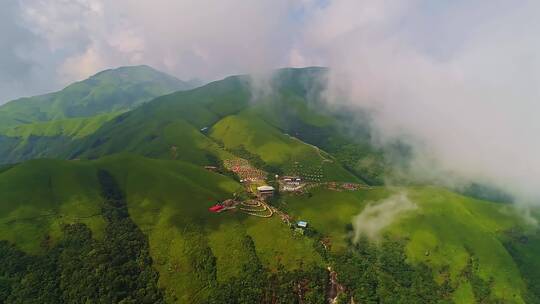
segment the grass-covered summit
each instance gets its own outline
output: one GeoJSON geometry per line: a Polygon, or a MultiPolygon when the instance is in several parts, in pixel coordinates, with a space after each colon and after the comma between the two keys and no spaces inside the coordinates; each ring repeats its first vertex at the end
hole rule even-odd
{"type": "Polygon", "coordinates": [[[184,82],[147,66],[132,66],[103,71],[85,80],[70,85],[61,91],[39,96],[18,99],[10,102],[0,107],[0,163],[10,163],[42,157],[59,157],[61,152],[73,141],[92,134],[106,122],[120,114],[133,109],[159,96],[181,90],[193,88],[194,82],[184,82]]]}
{"type": "Polygon", "coordinates": [[[129,110],[160,95],[167,94],[178,90],[191,88],[191,84],[180,80],[147,66],[141,66],[122,67],[115,69],[103,71],[85,80],[71,84],[60,91],[43,95],[18,99],[7,103],[0,107],[0,130],[12,126],[39,121],[91,116],[99,114],[129,110]]]}

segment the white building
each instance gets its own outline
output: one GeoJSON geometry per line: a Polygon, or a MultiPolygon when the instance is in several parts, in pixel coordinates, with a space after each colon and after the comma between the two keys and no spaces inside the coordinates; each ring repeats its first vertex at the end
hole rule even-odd
{"type": "Polygon", "coordinates": [[[274,192],[275,189],[271,186],[267,186],[261,186],[257,188],[258,194],[262,196],[272,196],[274,192]]]}
{"type": "Polygon", "coordinates": [[[300,228],[307,228],[308,224],[306,221],[299,221],[298,223],[297,221],[297,226],[300,228]]]}

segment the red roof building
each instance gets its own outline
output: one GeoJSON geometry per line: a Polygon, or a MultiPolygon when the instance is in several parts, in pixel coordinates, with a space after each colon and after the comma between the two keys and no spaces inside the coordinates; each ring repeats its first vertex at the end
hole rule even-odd
{"type": "Polygon", "coordinates": [[[224,207],[221,205],[216,205],[211,207],[210,206],[209,211],[213,212],[217,212],[216,213],[221,211],[224,207]]]}

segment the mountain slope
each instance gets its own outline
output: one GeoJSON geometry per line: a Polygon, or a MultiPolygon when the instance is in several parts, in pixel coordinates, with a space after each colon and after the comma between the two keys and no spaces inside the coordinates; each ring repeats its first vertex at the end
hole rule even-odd
{"type": "MultiPolygon", "coordinates": [[[[32,157],[52,157],[72,160],[36,160],[0,167],[0,302],[69,303],[83,298],[86,302],[215,303],[328,303],[328,297],[338,296],[339,302],[384,303],[538,303],[540,292],[536,282],[540,275],[538,270],[539,228],[526,222],[513,205],[474,199],[434,186],[377,186],[391,169],[383,149],[372,147],[368,117],[354,116],[340,109],[331,110],[317,97],[325,68],[280,69],[270,81],[271,93],[257,95],[250,76],[234,76],[194,89],[161,96],[134,109],[95,115],[33,122],[12,127],[0,139],[0,154],[6,163],[32,157]],[[293,174],[300,169],[315,177],[302,193],[282,193],[270,202],[277,208],[269,219],[247,214],[240,208],[220,213],[209,212],[208,207],[234,196],[247,198],[246,189],[230,177],[205,170],[202,166],[237,157],[243,157],[270,173],[293,174]],[[308,227],[300,231],[295,223],[300,220],[308,221],[308,227]],[[354,184],[344,185],[338,182],[369,183],[372,187],[354,184]]],[[[537,208],[533,210],[533,218],[540,218],[537,208]]]]}
{"type": "Polygon", "coordinates": [[[202,127],[209,126],[224,116],[242,109],[247,101],[247,90],[238,78],[231,78],[189,91],[183,91],[158,98],[130,112],[121,115],[106,124],[96,132],[80,141],[74,143],[71,154],[63,157],[71,157],[94,158],[123,151],[141,154],[147,156],[170,159],[172,155],[171,150],[175,146],[178,152],[176,159],[184,160],[199,164],[208,163],[207,154],[223,158],[230,154],[220,148],[216,143],[199,131],[202,127]]]}
{"type": "Polygon", "coordinates": [[[378,187],[373,189],[354,192],[337,192],[321,188],[313,191],[311,196],[295,197],[287,197],[283,202],[283,208],[297,217],[307,221],[323,234],[331,237],[332,251],[339,255],[348,250],[347,242],[356,242],[355,236],[370,235],[371,240],[379,243],[387,238],[396,239],[403,243],[407,260],[413,265],[428,265],[439,284],[447,284],[447,297],[456,303],[504,303],[537,303],[527,301],[529,292],[538,290],[534,283],[527,285],[520,271],[522,261],[512,258],[512,252],[506,249],[507,233],[511,231],[522,231],[516,234],[515,254],[526,257],[536,250],[538,245],[531,236],[531,244],[516,241],[520,238],[529,238],[525,235],[537,235],[537,227],[527,224],[517,210],[507,205],[471,199],[437,187],[424,187],[392,188],[378,187]],[[412,207],[400,213],[395,211],[408,204],[409,200],[412,207]],[[327,207],[331,201],[332,208],[327,207]]]}
{"type": "Polygon", "coordinates": [[[30,137],[45,137],[64,136],[72,138],[81,138],[90,135],[96,131],[106,122],[120,114],[117,112],[114,112],[87,117],[82,117],[63,119],[19,125],[5,131],[5,136],[10,137],[26,139],[30,137]]]}
{"type": "Polygon", "coordinates": [[[88,117],[81,117],[23,124],[5,130],[4,134],[0,135],[0,163],[14,163],[30,159],[49,157],[60,157],[73,143],[73,141],[79,140],[95,132],[104,124],[121,113],[106,113],[88,117]]]}
{"type": "Polygon", "coordinates": [[[307,144],[289,135],[281,133],[280,130],[262,120],[260,116],[250,111],[243,111],[235,115],[228,116],[216,123],[212,128],[210,132],[210,137],[224,145],[225,148],[231,151],[242,150],[244,149],[250,153],[256,155],[269,165],[280,168],[279,173],[286,174],[293,174],[294,166],[302,166],[304,170],[314,172],[320,170],[325,181],[341,181],[356,182],[359,180],[354,175],[347,171],[328,154],[316,147],[307,144]]]}
{"type": "Polygon", "coordinates": [[[10,163],[43,157],[60,157],[70,144],[97,131],[102,125],[116,116],[156,97],[178,90],[191,88],[192,84],[184,82],[146,66],[135,66],[103,71],[83,81],[73,84],[58,92],[40,96],[18,99],[0,107],[0,163],[10,163]]]}
{"type": "Polygon", "coordinates": [[[3,147],[0,151],[0,162],[9,163],[38,157],[93,158],[125,151],[158,158],[170,158],[173,153],[177,159],[208,165],[210,159],[225,159],[231,157],[231,149],[238,149],[238,145],[227,145],[225,151],[217,145],[224,144],[224,132],[216,133],[213,125],[223,125],[222,120],[231,122],[234,117],[243,117],[252,136],[259,138],[258,145],[264,139],[268,145],[295,146],[296,154],[277,152],[270,160],[260,147],[247,149],[281,171],[290,171],[291,164],[301,157],[310,168],[321,167],[337,180],[355,180],[351,173],[370,183],[381,183],[383,171],[381,152],[371,148],[368,126],[364,123],[358,125],[353,136],[347,136],[351,133],[350,124],[343,125],[343,119],[328,109],[324,104],[311,97],[322,89],[319,79],[324,77],[326,69],[320,68],[280,69],[271,80],[272,91],[269,95],[253,96],[252,78],[248,76],[233,76],[193,90],[183,91],[160,97],[134,110],[107,121],[103,119],[104,115],[79,121],[67,120],[22,125],[5,132],[8,136],[0,136],[3,147]],[[72,130],[76,124],[87,124],[93,126],[76,133],[72,130]],[[211,137],[201,131],[204,127],[212,130],[211,137]],[[308,144],[313,144],[333,154],[328,155],[323,151],[308,144]],[[282,157],[281,161],[276,162],[276,157],[282,157]],[[337,158],[339,162],[334,162],[331,158],[337,158]],[[343,170],[343,163],[349,170],[343,170]],[[275,136],[267,136],[270,132],[275,136]]]}
{"type": "Polygon", "coordinates": [[[103,221],[94,215],[99,214],[101,206],[101,199],[95,176],[95,168],[87,164],[61,161],[45,160],[36,160],[15,166],[6,171],[0,173],[0,231],[1,239],[10,241],[26,252],[33,253],[42,252],[44,248],[40,246],[44,241],[51,242],[57,241],[61,234],[62,223],[75,221],[87,224],[94,232],[96,237],[100,237],[103,227],[103,221]]]}
{"type": "Polygon", "coordinates": [[[132,66],[103,71],[85,80],[73,84],[58,92],[32,97],[18,99],[10,102],[0,107],[0,130],[17,125],[39,121],[44,121],[77,117],[86,117],[106,113],[129,110],[158,96],[170,93],[179,90],[191,88],[189,84],[181,81],[173,77],[155,70],[147,66],[132,66]]]}
{"type": "MultiPolygon", "coordinates": [[[[315,283],[318,271],[329,265],[338,271],[338,279],[345,285],[370,279],[357,277],[364,271],[361,265],[372,265],[380,283],[373,289],[381,299],[391,299],[386,286],[389,275],[402,284],[408,282],[402,275],[433,275],[432,289],[421,291],[425,297],[430,293],[457,303],[490,303],[498,300],[507,303],[534,303],[534,296],[526,297],[535,284],[529,281],[536,274],[532,270],[522,277],[524,261],[535,262],[536,239],[531,236],[529,245],[522,238],[530,232],[507,235],[507,231],[529,231],[535,228],[524,224],[519,214],[508,205],[475,200],[435,187],[391,188],[379,187],[355,191],[338,192],[321,188],[311,190],[311,195],[298,196],[286,195],[278,206],[296,219],[308,221],[310,227],[304,236],[298,235],[277,217],[266,219],[252,217],[240,212],[210,213],[206,208],[241,191],[241,186],[229,178],[181,161],[159,160],[124,154],[88,161],[38,160],[0,169],[0,239],[7,240],[25,254],[49,255],[52,249],[62,246],[72,237],[66,230],[72,224],[87,224],[95,243],[110,236],[110,224],[104,213],[105,207],[99,177],[101,171],[109,172],[116,182],[125,199],[130,218],[148,239],[148,251],[152,259],[151,267],[160,274],[156,281],[168,303],[218,303],[226,290],[273,290],[279,282],[311,282],[310,288],[324,287],[324,282],[315,283]],[[400,251],[385,241],[380,243],[376,259],[366,264],[358,257],[348,259],[349,255],[373,250],[353,245],[354,237],[349,228],[359,214],[385,202],[398,193],[405,193],[416,206],[390,220],[381,214],[395,207],[389,207],[362,218],[364,227],[381,227],[380,238],[403,244],[405,261],[386,260],[400,251]],[[233,282],[243,281],[254,283],[259,281],[267,287],[237,286],[233,282]],[[404,262],[414,268],[399,274],[404,262]],[[319,244],[322,239],[329,248],[328,252],[319,244]],[[260,278],[261,270],[269,279],[260,278]],[[510,236],[514,245],[506,245],[510,236]]],[[[68,265],[85,276],[82,262],[68,265]]],[[[67,267],[66,259],[69,252],[64,252],[58,267],[67,267]]],[[[3,255],[2,265],[11,265],[5,259],[13,259],[13,255],[3,255]]],[[[356,296],[356,287],[351,285],[347,292],[356,296]]],[[[429,278],[425,278],[415,284],[429,284],[429,278]]],[[[420,290],[418,285],[412,285],[409,289],[420,290]]],[[[397,295],[406,298],[401,289],[397,295]]],[[[1,241],[0,250],[7,250],[1,241]]]]}
{"type": "MultiPolygon", "coordinates": [[[[182,160],[190,161],[200,164],[208,164],[207,154],[220,159],[229,158],[231,153],[237,155],[238,148],[247,148],[248,152],[260,158],[269,166],[273,166],[280,172],[290,171],[291,167],[299,160],[314,170],[321,167],[335,180],[356,181],[357,178],[330,155],[320,149],[302,141],[304,139],[316,141],[316,134],[333,134],[330,144],[324,146],[337,151],[345,144],[359,148],[355,161],[363,157],[378,159],[380,152],[370,148],[368,135],[351,142],[340,131],[339,120],[327,112],[314,101],[307,99],[311,91],[304,86],[312,87],[316,85],[316,75],[326,72],[323,68],[306,68],[278,70],[272,95],[255,99],[252,94],[251,79],[246,76],[233,76],[193,90],[179,92],[158,98],[128,113],[122,115],[105,124],[93,134],[73,144],[72,153],[62,156],[66,158],[93,158],[124,151],[160,158],[171,158],[171,149],[177,149],[176,158],[182,160]],[[266,147],[282,148],[274,150],[266,147]],[[244,143],[238,141],[249,140],[244,143]]],[[[355,174],[364,178],[357,170],[355,174]]]]}
{"type": "MultiPolygon", "coordinates": [[[[73,224],[87,224],[92,234],[91,238],[98,242],[104,237],[108,238],[110,224],[104,212],[108,210],[101,194],[99,172],[106,171],[113,177],[126,202],[129,217],[147,237],[152,267],[159,272],[158,284],[164,291],[164,296],[168,303],[206,303],[240,278],[247,278],[251,267],[260,267],[260,271],[305,271],[305,266],[322,267],[322,258],[315,250],[311,239],[297,239],[290,229],[277,218],[263,219],[252,217],[241,212],[218,214],[208,212],[208,207],[241,191],[240,185],[224,176],[209,172],[197,166],[178,161],[155,160],[123,154],[108,157],[94,161],[67,161],[45,160],[32,161],[12,167],[0,174],[0,206],[1,239],[8,240],[25,254],[49,255],[56,250],[66,250],[65,240],[73,237],[66,233],[66,228],[81,229],[73,224]],[[35,190],[32,195],[27,195],[29,187],[35,190]]],[[[55,260],[59,268],[72,267],[72,271],[88,278],[92,275],[84,269],[83,256],[76,256],[77,263],[68,265],[70,252],[64,252],[61,259],[55,260]]],[[[7,260],[18,263],[25,262],[10,255],[2,255],[0,273],[6,275],[7,260]]],[[[74,287],[72,282],[64,282],[61,290],[68,294],[67,290],[74,287]]],[[[19,294],[18,280],[15,275],[13,288],[19,294]]],[[[39,283],[35,283],[34,295],[41,293],[39,283]]],[[[53,274],[45,280],[63,280],[53,274]]],[[[46,292],[53,293],[57,287],[49,286],[46,292]]],[[[4,252],[6,244],[0,241],[0,251],[4,252]]],[[[104,253],[89,250],[90,256],[104,253]]],[[[106,239],[111,243],[122,240],[106,239]]],[[[132,261],[138,266],[142,261],[132,261]]],[[[90,293],[93,297],[99,293],[90,293]]]]}

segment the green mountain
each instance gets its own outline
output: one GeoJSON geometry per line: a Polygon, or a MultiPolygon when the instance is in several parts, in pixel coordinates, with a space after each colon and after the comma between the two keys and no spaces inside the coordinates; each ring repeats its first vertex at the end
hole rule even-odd
{"type": "Polygon", "coordinates": [[[273,95],[254,100],[250,90],[250,78],[246,76],[233,76],[193,90],[179,92],[158,98],[105,124],[94,133],[75,143],[70,154],[63,154],[64,158],[94,158],[121,152],[137,153],[149,157],[170,158],[172,146],[179,150],[178,159],[206,165],[214,158],[223,159],[229,153],[237,154],[239,149],[259,158],[265,165],[275,168],[269,171],[289,172],[296,161],[306,166],[320,167],[330,180],[352,180],[361,179],[368,182],[380,182],[384,161],[377,150],[371,147],[368,126],[359,126],[355,136],[347,136],[345,129],[350,128],[350,124],[344,125],[342,116],[324,114],[327,110],[321,102],[309,101],[308,95],[314,93],[306,88],[317,90],[317,81],[327,70],[320,68],[279,70],[273,81],[273,95]],[[323,150],[336,153],[329,154],[323,150]]]}
{"type": "MultiPolygon", "coordinates": [[[[356,228],[369,233],[377,227],[382,227],[377,241],[392,239],[402,240],[407,261],[413,265],[427,265],[439,286],[445,286],[439,296],[452,303],[538,303],[538,288],[535,282],[540,271],[528,269],[525,264],[535,265],[538,260],[525,255],[538,251],[537,227],[527,224],[517,210],[510,208],[506,205],[469,198],[439,187],[423,186],[393,188],[379,187],[367,191],[338,193],[322,189],[317,190],[309,197],[288,197],[282,203],[284,209],[299,218],[308,219],[324,235],[330,235],[332,240],[332,251],[337,252],[348,251],[356,228]],[[398,195],[406,195],[415,207],[389,220],[383,214],[392,212],[388,209],[400,207],[389,202],[395,201],[403,204],[398,195]],[[358,217],[362,212],[378,205],[383,207],[385,203],[390,205],[385,209],[376,209],[364,217],[358,217]],[[519,246],[520,253],[514,251],[513,246],[519,246]],[[331,200],[332,208],[327,207],[331,200]]],[[[342,272],[352,271],[342,265],[342,272]]],[[[359,282],[349,282],[353,286],[359,282]]]]}
{"type": "Polygon", "coordinates": [[[154,288],[158,298],[170,303],[222,303],[223,297],[248,298],[268,297],[264,290],[276,292],[275,296],[294,301],[298,296],[293,286],[299,282],[311,286],[305,292],[316,300],[325,294],[327,280],[326,265],[336,270],[341,283],[354,298],[363,298],[363,284],[373,285],[373,298],[390,299],[389,291],[400,294],[399,302],[415,299],[442,299],[457,303],[494,302],[496,298],[505,303],[535,303],[533,289],[538,272],[525,263],[536,263],[535,253],[540,243],[517,213],[500,204],[470,199],[439,188],[427,187],[394,189],[382,187],[350,192],[339,192],[319,188],[304,196],[284,195],[276,207],[297,219],[307,220],[311,226],[302,236],[293,231],[276,216],[269,219],[258,218],[239,212],[216,214],[206,210],[212,205],[242,191],[241,185],[229,178],[182,161],[158,160],[124,154],[90,161],[35,160],[5,169],[0,175],[0,238],[9,242],[0,242],[2,285],[8,291],[7,302],[58,303],[67,301],[69,295],[91,300],[97,297],[115,302],[128,290],[131,298],[138,294],[120,281],[128,276],[130,259],[115,250],[126,246],[134,251],[133,263],[146,253],[152,258],[143,264],[156,272],[149,278],[142,274],[129,279],[146,286],[145,295],[154,288]],[[369,245],[361,241],[353,246],[350,227],[355,217],[375,202],[383,201],[404,190],[418,207],[400,216],[385,229],[384,241],[369,245]],[[108,201],[104,200],[102,171],[108,172],[115,180],[131,224],[108,218],[108,201]],[[121,242],[128,232],[143,239],[141,247],[132,241],[127,244],[121,242]],[[44,259],[55,265],[51,269],[22,266],[42,263],[44,259]],[[84,289],[88,284],[97,289],[111,285],[110,276],[115,285],[99,292],[84,289]],[[94,269],[109,269],[99,277],[93,277],[94,269]],[[112,266],[106,262],[118,255],[121,262],[112,266]],[[7,266],[23,264],[15,270],[7,266]],[[121,236],[113,234],[118,230],[123,231],[121,236]]]}
{"type": "Polygon", "coordinates": [[[193,88],[194,82],[184,82],[146,66],[132,66],[103,71],[83,81],[72,84],[61,91],[45,95],[15,100],[0,107],[0,163],[11,163],[35,158],[58,155],[65,149],[67,144],[93,133],[106,122],[118,115],[129,110],[137,107],[153,98],[179,90],[193,88]]]}
{"type": "Polygon", "coordinates": [[[540,229],[530,219],[540,220],[540,210],[531,207],[529,220],[502,195],[496,197],[505,203],[488,201],[491,195],[470,195],[479,191],[457,193],[434,185],[384,185],[385,178],[392,175],[396,159],[406,164],[410,151],[400,143],[386,147],[373,147],[368,116],[330,107],[315,97],[324,88],[320,81],[328,71],[323,68],[279,69],[269,82],[270,94],[253,94],[251,76],[233,76],[197,88],[160,96],[131,110],[114,108],[82,117],[67,117],[12,126],[0,138],[0,156],[5,164],[33,158],[47,158],[0,166],[0,303],[330,303],[426,303],[540,303],[539,272],[540,229]],[[253,187],[266,182],[277,187],[276,175],[301,175],[306,190],[295,194],[281,191],[261,205],[250,205],[253,187]],[[269,173],[266,181],[252,185],[239,183],[241,177],[228,170],[239,157],[249,161],[251,166],[269,173]],[[210,212],[208,208],[229,198],[239,202],[236,208],[218,213],[210,212]],[[298,228],[296,221],[307,221],[307,228],[298,228]]]}
{"type": "Polygon", "coordinates": [[[87,117],[99,114],[123,111],[131,109],[158,96],[170,93],[179,90],[192,88],[190,84],[146,66],[132,66],[103,71],[85,80],[72,84],[58,92],[32,97],[19,99],[6,103],[0,107],[0,130],[17,125],[35,122],[80,117],[87,117]]]}
{"type": "MultiPolygon", "coordinates": [[[[322,265],[322,260],[313,247],[313,239],[297,239],[279,219],[259,220],[243,213],[231,214],[225,218],[209,212],[207,208],[241,190],[241,186],[229,178],[205,170],[198,166],[178,161],[164,161],[126,155],[118,155],[95,161],[59,161],[45,160],[31,161],[14,167],[0,174],[1,227],[1,238],[9,241],[31,258],[49,254],[51,248],[62,251],[59,258],[52,257],[60,268],[78,267],[71,264],[70,247],[64,243],[66,236],[65,225],[82,224],[88,227],[92,238],[97,242],[110,238],[108,228],[113,225],[104,212],[108,204],[101,197],[99,170],[107,170],[117,182],[129,211],[129,217],[146,236],[152,260],[151,264],[159,273],[158,285],[165,289],[163,297],[173,302],[204,303],[220,285],[232,284],[245,273],[252,271],[249,267],[267,267],[275,270],[278,264],[286,272],[299,271],[299,261],[314,267],[322,265]],[[32,189],[31,195],[27,195],[28,189],[32,189]],[[266,231],[274,231],[270,236],[266,231]]],[[[33,286],[24,286],[31,277],[37,275],[30,269],[14,273],[0,267],[0,271],[12,293],[8,299],[15,302],[25,295],[23,288],[41,289],[36,281],[33,286]]],[[[74,292],[84,284],[88,284],[88,277],[73,281],[72,273],[69,277],[50,275],[48,285],[53,286],[61,285],[64,292],[74,292]]],[[[121,294],[118,288],[106,294],[112,302],[117,302],[121,294]]],[[[1,255],[2,262],[19,262],[18,258],[8,255],[1,255]]],[[[113,281],[93,282],[97,288],[115,284],[116,277],[113,281]]],[[[95,269],[103,266],[102,261],[89,259],[95,269]]],[[[13,250],[5,243],[0,243],[0,251],[13,250]]],[[[121,273],[127,265],[122,265],[110,270],[121,273]]],[[[75,277],[86,275],[80,267],[75,277]]],[[[65,299],[63,295],[55,298],[58,304],[65,299]]],[[[25,303],[33,303],[34,299],[27,298],[25,303]]],[[[54,294],[54,287],[48,292],[54,294]]]]}
{"type": "Polygon", "coordinates": [[[122,113],[113,112],[87,117],[83,117],[63,119],[25,124],[22,124],[5,130],[3,135],[0,135],[0,163],[13,163],[25,160],[60,155],[64,150],[69,148],[75,140],[83,138],[95,132],[106,122],[122,113]]]}
{"type": "MultiPolygon", "coordinates": [[[[129,152],[151,157],[170,158],[172,146],[179,150],[178,159],[206,165],[215,158],[222,159],[229,157],[231,150],[243,149],[282,172],[289,170],[296,161],[321,167],[331,179],[343,180],[359,178],[370,181],[364,171],[347,170],[324,151],[299,139],[319,139],[318,135],[333,134],[326,143],[314,142],[325,149],[340,151],[346,145],[364,153],[352,155],[353,163],[364,157],[377,160],[371,163],[380,163],[380,156],[368,146],[369,138],[360,136],[355,143],[349,142],[347,137],[340,136],[340,119],[322,114],[324,110],[307,101],[306,86],[327,71],[320,68],[305,69],[284,69],[274,79],[275,97],[265,97],[260,100],[252,101],[249,76],[234,76],[193,90],[183,91],[161,97],[132,111],[113,118],[114,114],[109,114],[86,118],[68,119],[22,125],[6,131],[4,136],[0,136],[0,162],[9,163],[39,157],[86,158],[95,158],[119,152],[129,152]],[[276,143],[268,147],[259,147],[257,141],[241,144],[230,142],[237,127],[250,133],[236,138],[263,136],[276,143]],[[225,125],[233,128],[231,134],[220,130],[225,125]],[[209,128],[209,134],[200,133],[202,128],[209,128]]],[[[377,175],[381,170],[375,169],[377,175]]]]}

